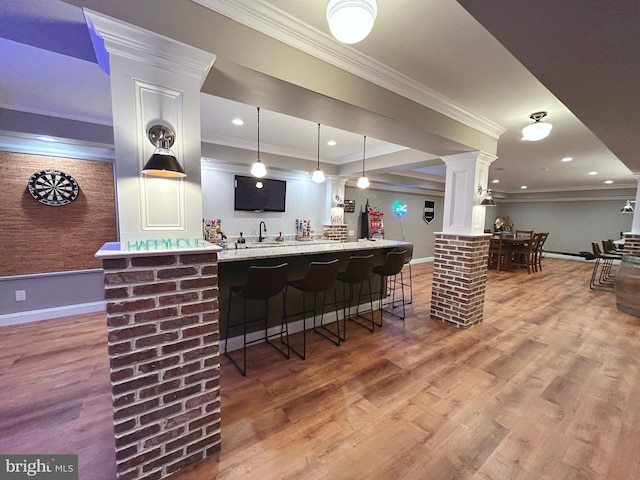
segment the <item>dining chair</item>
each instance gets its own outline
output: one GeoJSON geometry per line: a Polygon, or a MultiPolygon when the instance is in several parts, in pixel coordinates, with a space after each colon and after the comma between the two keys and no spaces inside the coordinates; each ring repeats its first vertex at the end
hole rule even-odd
{"type": "Polygon", "coordinates": [[[516,230],[515,233],[515,238],[530,238],[533,236],[534,232],[533,230],[516,230]]]}
{"type": "Polygon", "coordinates": [[[537,234],[540,236],[538,240],[534,254],[534,265],[535,271],[542,271],[541,260],[543,256],[543,247],[549,235],[549,232],[546,232],[537,234]]]}
{"type": "Polygon", "coordinates": [[[489,251],[488,262],[488,268],[495,268],[499,272],[501,268],[504,264],[503,242],[501,237],[499,236],[490,239],[489,251]]]}
{"type": "Polygon", "coordinates": [[[527,238],[526,236],[516,237],[517,243],[512,244],[511,255],[511,266],[526,268],[530,275],[534,270],[534,261],[536,248],[539,238],[538,234],[533,234],[527,238]]]}

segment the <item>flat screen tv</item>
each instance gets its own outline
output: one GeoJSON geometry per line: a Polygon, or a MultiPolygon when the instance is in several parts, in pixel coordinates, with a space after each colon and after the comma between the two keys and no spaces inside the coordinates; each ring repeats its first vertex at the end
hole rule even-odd
{"type": "Polygon", "coordinates": [[[275,212],[285,212],[286,196],[286,181],[280,180],[250,177],[237,175],[235,176],[234,201],[234,209],[241,211],[249,211],[260,212],[264,211],[275,212]]]}

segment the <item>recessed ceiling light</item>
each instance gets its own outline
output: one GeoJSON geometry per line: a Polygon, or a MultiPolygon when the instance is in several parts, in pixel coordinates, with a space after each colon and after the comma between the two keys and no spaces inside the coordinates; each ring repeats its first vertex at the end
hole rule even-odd
{"type": "Polygon", "coordinates": [[[563,158],[560,160],[563,162],[571,162],[573,159],[573,157],[568,156],[563,158]]]}
{"type": "Polygon", "coordinates": [[[499,179],[493,179],[492,182],[494,184],[496,184],[500,182],[499,179]]]}
{"type": "Polygon", "coordinates": [[[587,173],[589,174],[587,175],[592,176],[596,175],[599,173],[596,171],[591,171],[587,173]]]}
{"type": "Polygon", "coordinates": [[[613,180],[609,179],[607,180],[605,180],[604,183],[607,184],[613,184],[614,182],[613,180]]]}
{"type": "Polygon", "coordinates": [[[232,124],[233,124],[237,126],[241,126],[245,123],[244,122],[243,120],[239,118],[236,118],[232,120],[232,124]]]}
{"type": "Polygon", "coordinates": [[[333,140],[329,140],[327,143],[327,145],[331,146],[335,146],[337,143],[337,142],[333,140]]]}
{"type": "Polygon", "coordinates": [[[528,188],[527,185],[523,185],[519,188],[523,189],[527,189],[528,188]]]}

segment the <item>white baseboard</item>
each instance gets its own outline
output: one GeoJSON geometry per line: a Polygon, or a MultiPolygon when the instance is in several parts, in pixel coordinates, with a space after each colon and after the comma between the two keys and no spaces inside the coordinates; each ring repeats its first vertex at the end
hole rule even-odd
{"type": "Polygon", "coordinates": [[[587,260],[583,257],[574,255],[566,255],[554,253],[548,253],[544,252],[543,254],[543,258],[547,257],[550,258],[556,258],[570,260],[579,261],[583,261],[587,260]]]}
{"type": "Polygon", "coordinates": [[[415,258],[410,261],[410,262],[412,265],[416,264],[432,262],[434,261],[434,257],[424,257],[422,258],[415,259],[417,258],[415,258]]]}
{"type": "Polygon", "coordinates": [[[75,315],[105,311],[106,305],[105,301],[94,302],[81,304],[54,307],[45,309],[29,311],[0,315],[0,326],[14,325],[75,315]]]}

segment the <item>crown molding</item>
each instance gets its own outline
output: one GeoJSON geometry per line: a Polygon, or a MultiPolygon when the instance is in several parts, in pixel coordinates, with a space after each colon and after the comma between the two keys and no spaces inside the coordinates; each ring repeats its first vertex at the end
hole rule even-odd
{"type": "Polygon", "coordinates": [[[201,5],[308,54],[379,86],[418,103],[493,138],[497,139],[507,130],[494,122],[457,104],[443,95],[371,58],[346,45],[337,44],[333,39],[324,33],[302,22],[281,10],[261,0],[192,0],[201,5]]]}
{"type": "MultiPolygon", "coordinates": [[[[215,55],[152,32],[135,27],[129,24],[88,9],[84,9],[84,13],[98,60],[105,58],[103,50],[111,54],[115,54],[138,62],[147,64],[196,79],[202,84],[206,78],[216,58],[215,55]]],[[[99,61],[101,67],[109,74],[109,66],[99,61]]]]}

